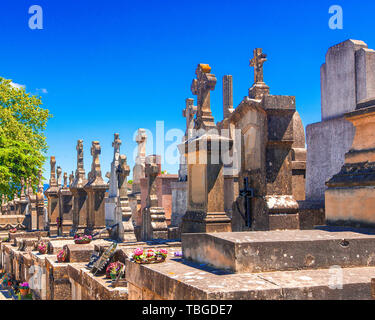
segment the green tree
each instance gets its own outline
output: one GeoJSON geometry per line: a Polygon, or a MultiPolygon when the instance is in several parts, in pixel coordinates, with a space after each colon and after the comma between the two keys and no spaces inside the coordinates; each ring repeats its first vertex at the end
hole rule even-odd
{"type": "Polygon", "coordinates": [[[15,192],[19,191],[21,177],[27,178],[31,178],[32,184],[35,191],[38,181],[38,173],[46,159],[47,144],[44,132],[48,119],[52,117],[48,110],[41,108],[42,102],[40,97],[26,93],[24,88],[18,89],[11,85],[11,81],[0,77],[0,193],[8,196],[8,199],[12,199],[15,192]]]}

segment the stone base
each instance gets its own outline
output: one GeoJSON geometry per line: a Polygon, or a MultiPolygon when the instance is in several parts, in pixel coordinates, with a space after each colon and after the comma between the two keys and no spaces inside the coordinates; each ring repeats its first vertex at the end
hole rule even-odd
{"type": "Polygon", "coordinates": [[[337,283],[332,283],[332,269],[327,269],[261,273],[231,274],[224,273],[219,270],[192,263],[188,263],[182,260],[173,259],[161,264],[149,265],[140,265],[127,261],[126,266],[127,270],[126,274],[129,292],[128,300],[371,300],[371,280],[375,275],[375,268],[371,267],[342,269],[342,288],[334,290],[330,288],[337,283]]]}
{"type": "Polygon", "coordinates": [[[204,233],[227,232],[231,232],[231,221],[229,217],[223,212],[212,212],[208,213],[200,212],[190,212],[188,211],[185,215],[182,220],[181,233],[204,233]]]}
{"type": "Polygon", "coordinates": [[[143,240],[164,239],[168,239],[168,229],[166,221],[164,209],[156,207],[149,208],[145,207],[143,214],[143,240]]]}
{"type": "Polygon", "coordinates": [[[251,273],[293,270],[327,268],[337,265],[343,267],[356,267],[375,266],[375,235],[371,235],[352,232],[330,232],[322,230],[291,230],[287,231],[250,232],[234,233],[204,234],[182,234],[182,247],[185,258],[197,263],[210,264],[216,268],[228,270],[238,273],[253,272],[251,273]]]}
{"type": "Polygon", "coordinates": [[[299,214],[271,214],[269,217],[269,228],[271,231],[276,230],[296,230],[300,228],[299,214]]]}

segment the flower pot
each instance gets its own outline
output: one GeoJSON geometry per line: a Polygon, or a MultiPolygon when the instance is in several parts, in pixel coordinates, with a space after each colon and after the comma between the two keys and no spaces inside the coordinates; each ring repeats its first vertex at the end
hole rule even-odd
{"type": "Polygon", "coordinates": [[[91,240],[75,240],[75,244],[87,244],[91,243],[91,240]]]}
{"type": "Polygon", "coordinates": [[[40,252],[38,253],[42,255],[46,254],[47,250],[46,249],[44,250],[37,250],[40,252]]]}
{"type": "Polygon", "coordinates": [[[20,289],[20,292],[22,296],[27,296],[29,293],[29,288],[25,288],[27,289],[20,289]]]}

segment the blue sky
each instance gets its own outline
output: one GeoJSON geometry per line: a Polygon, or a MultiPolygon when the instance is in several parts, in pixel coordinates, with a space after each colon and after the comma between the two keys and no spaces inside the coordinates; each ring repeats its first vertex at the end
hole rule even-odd
{"type": "MultiPolygon", "coordinates": [[[[112,142],[114,133],[118,132],[123,143],[121,151],[128,156],[128,163],[133,167],[134,133],[140,127],[155,131],[156,121],[165,121],[165,131],[174,128],[185,130],[185,119],[181,116],[185,98],[192,97],[190,86],[198,63],[209,63],[218,80],[216,89],[211,95],[212,110],[216,121],[222,120],[222,78],[226,73],[233,76],[235,106],[243,99],[253,82],[253,70],[248,66],[254,47],[261,47],[268,56],[264,69],[265,82],[271,87],[271,94],[294,95],[305,126],[320,119],[320,68],[327,50],[330,46],[350,38],[364,40],[371,49],[375,47],[373,22],[374,1],[335,1],[231,1],[213,0],[145,1],[109,0],[105,1],[67,0],[62,1],[44,0],[1,0],[1,26],[0,75],[26,86],[27,91],[41,95],[45,106],[55,117],[49,121],[46,134],[49,147],[48,156],[54,155],[64,171],[71,172],[76,166],[76,139],[84,139],[85,168],[88,173],[91,163],[90,148],[92,140],[99,140],[102,147],[101,163],[103,176],[109,169],[113,155],[112,142]],[[344,11],[344,30],[332,30],[328,27],[329,7],[336,4],[341,5],[344,11]],[[28,26],[30,5],[40,5],[43,9],[43,30],[31,30],[28,26]]],[[[165,165],[164,169],[172,173],[177,172],[177,166],[165,165]]],[[[49,177],[49,161],[46,162],[44,176],[49,177]]]]}

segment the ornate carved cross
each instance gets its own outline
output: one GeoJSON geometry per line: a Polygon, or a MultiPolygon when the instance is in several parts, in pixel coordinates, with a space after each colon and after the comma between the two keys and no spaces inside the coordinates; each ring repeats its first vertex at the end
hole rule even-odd
{"type": "Polygon", "coordinates": [[[185,100],[185,109],[183,109],[183,117],[187,118],[186,119],[186,125],[185,138],[187,139],[189,135],[189,130],[195,129],[194,128],[194,117],[197,111],[197,107],[195,106],[194,105],[194,99],[191,99],[189,98],[185,100]]]}
{"type": "Polygon", "coordinates": [[[100,143],[97,141],[93,141],[92,144],[91,150],[91,154],[93,158],[92,163],[90,175],[90,180],[93,179],[95,179],[97,177],[101,177],[101,168],[99,158],[100,153],[101,155],[101,150],[100,143]]]}
{"type": "Polygon", "coordinates": [[[158,202],[156,181],[156,177],[160,174],[161,170],[161,166],[160,165],[161,161],[160,156],[155,155],[151,155],[146,158],[145,172],[148,179],[148,194],[146,202],[147,203],[147,207],[158,207],[158,202]]]}
{"type": "Polygon", "coordinates": [[[120,151],[120,147],[122,143],[122,142],[119,137],[119,135],[120,134],[116,133],[114,135],[114,140],[112,144],[112,146],[114,149],[114,158],[117,159],[119,155],[120,151]]]}
{"type": "Polygon", "coordinates": [[[196,70],[196,74],[197,78],[192,81],[191,90],[194,95],[197,95],[197,117],[195,125],[195,129],[208,129],[216,126],[212,115],[210,103],[210,91],[214,90],[216,85],[217,80],[215,75],[211,74],[211,67],[207,64],[199,64],[196,70]]]}
{"type": "Polygon", "coordinates": [[[267,60],[267,55],[263,53],[262,52],[262,48],[257,48],[253,50],[254,56],[250,61],[250,66],[255,68],[254,69],[254,81],[255,83],[264,82],[263,75],[263,65],[267,60]]]}
{"type": "Polygon", "coordinates": [[[74,179],[74,175],[73,170],[69,177],[69,185],[70,187],[73,183],[74,179]]]}
{"type": "Polygon", "coordinates": [[[60,188],[61,187],[62,181],[61,177],[62,173],[62,170],[60,166],[58,166],[56,171],[57,177],[57,184],[60,188]]]}
{"type": "Polygon", "coordinates": [[[136,141],[138,145],[138,151],[137,158],[141,157],[145,157],[146,153],[146,143],[147,139],[146,130],[144,129],[138,129],[138,133],[136,137],[136,141]]]}
{"type": "Polygon", "coordinates": [[[124,155],[120,155],[119,161],[119,165],[117,169],[119,195],[121,199],[127,198],[128,194],[127,185],[127,177],[129,176],[130,172],[130,168],[127,164],[127,157],[124,155]]]}

